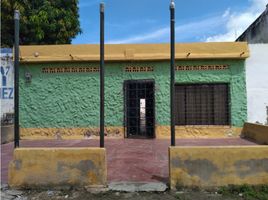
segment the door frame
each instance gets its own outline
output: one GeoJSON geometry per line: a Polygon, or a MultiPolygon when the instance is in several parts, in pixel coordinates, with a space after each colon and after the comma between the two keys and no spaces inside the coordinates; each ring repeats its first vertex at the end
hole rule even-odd
{"type": "Polygon", "coordinates": [[[123,121],[124,129],[124,138],[133,139],[155,139],[156,137],[155,130],[156,132],[156,120],[155,103],[155,80],[153,79],[130,79],[128,80],[124,80],[123,84],[124,108],[124,123],[123,121]],[[152,82],[153,84],[153,114],[154,116],[153,121],[153,125],[154,129],[153,134],[151,137],[138,137],[140,136],[134,137],[129,137],[127,131],[127,91],[126,87],[127,83],[131,83],[132,82],[137,82],[141,83],[152,82]]]}

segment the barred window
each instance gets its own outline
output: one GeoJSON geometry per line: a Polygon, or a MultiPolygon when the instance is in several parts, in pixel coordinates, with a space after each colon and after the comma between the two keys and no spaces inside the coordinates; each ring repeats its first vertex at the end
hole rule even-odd
{"type": "Polygon", "coordinates": [[[197,84],[183,85],[175,84],[175,121],[176,125],[229,125],[230,122],[229,117],[229,89],[228,84],[197,84]]]}

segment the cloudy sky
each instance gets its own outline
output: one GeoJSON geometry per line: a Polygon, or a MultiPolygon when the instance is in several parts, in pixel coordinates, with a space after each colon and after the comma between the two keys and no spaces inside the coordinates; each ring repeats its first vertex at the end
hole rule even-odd
{"type": "MultiPolygon", "coordinates": [[[[179,0],[175,0],[176,6],[176,42],[225,41],[233,41],[261,14],[265,9],[266,4],[268,4],[268,0],[179,0]]],[[[104,0],[105,4],[105,37],[106,43],[160,43],[169,42],[169,0],[104,0]]],[[[80,0],[79,5],[80,21],[83,33],[77,36],[72,43],[76,44],[99,43],[99,0],[80,0]]]]}

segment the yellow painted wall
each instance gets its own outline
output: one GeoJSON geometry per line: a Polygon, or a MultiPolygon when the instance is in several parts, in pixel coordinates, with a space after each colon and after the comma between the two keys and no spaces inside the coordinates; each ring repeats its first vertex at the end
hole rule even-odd
{"type": "Polygon", "coordinates": [[[107,177],[106,151],[102,148],[18,148],[14,150],[14,155],[13,159],[9,164],[8,179],[8,183],[11,187],[20,188],[24,188],[47,187],[52,188],[55,186],[68,186],[68,185],[77,187],[82,186],[95,186],[106,185],[107,177]]]}
{"type": "MultiPolygon", "coordinates": [[[[21,128],[20,133],[21,139],[77,139],[92,138],[99,139],[99,128],[21,128]]],[[[176,126],[176,138],[219,138],[238,137],[241,133],[242,128],[238,127],[224,126],[176,126]]],[[[105,128],[106,137],[111,138],[117,138],[121,139],[124,138],[124,127],[120,126],[110,126],[105,128]]],[[[161,126],[157,125],[155,130],[156,138],[159,139],[170,139],[170,126],[161,126]]]]}
{"type": "MultiPolygon", "coordinates": [[[[38,62],[67,61],[71,62],[76,61],[99,61],[99,45],[92,44],[72,45],[66,44],[64,45],[34,45],[20,46],[20,62],[25,63],[38,62]],[[39,52],[39,56],[35,56],[35,52],[39,52]]],[[[245,42],[211,42],[207,43],[175,43],[176,48],[175,57],[177,59],[215,59],[219,58],[244,59],[249,57],[249,53],[248,44],[245,42]],[[191,55],[187,55],[190,51],[191,55]]],[[[130,61],[139,60],[137,61],[146,60],[170,60],[170,48],[169,44],[105,44],[105,61],[130,61]]]]}
{"type": "Polygon", "coordinates": [[[220,186],[249,184],[251,185],[268,184],[268,146],[239,146],[217,147],[206,146],[204,147],[196,147],[186,146],[184,147],[170,147],[169,150],[170,183],[171,189],[175,189],[179,187],[199,187],[203,188],[220,186]]]}
{"type": "MultiPolygon", "coordinates": [[[[222,138],[233,137],[237,137],[240,135],[242,128],[238,127],[226,126],[216,126],[204,125],[202,126],[176,126],[175,128],[176,134],[176,138],[222,138]]],[[[168,126],[157,126],[156,129],[156,137],[159,138],[170,138],[170,127],[168,126]]]]}
{"type": "Polygon", "coordinates": [[[254,140],[258,143],[260,144],[264,144],[268,145],[268,126],[264,125],[249,123],[245,123],[242,131],[242,135],[250,139],[254,140]]]}
{"type": "MultiPolygon", "coordinates": [[[[21,139],[79,139],[92,138],[99,139],[99,128],[20,128],[20,135],[21,139]]],[[[124,136],[124,129],[125,128],[117,126],[119,127],[114,126],[116,127],[105,127],[105,132],[107,137],[112,138],[123,138],[124,136]]]]}

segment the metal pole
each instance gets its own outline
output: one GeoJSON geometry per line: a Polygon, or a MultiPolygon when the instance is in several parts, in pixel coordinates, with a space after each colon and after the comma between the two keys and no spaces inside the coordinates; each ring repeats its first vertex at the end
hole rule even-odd
{"type": "Polygon", "coordinates": [[[14,85],[15,89],[14,94],[14,101],[15,115],[14,134],[14,144],[15,148],[19,147],[19,141],[20,137],[19,128],[19,26],[20,14],[18,10],[15,10],[14,13],[14,22],[15,28],[14,47],[14,75],[15,73],[14,81],[14,85]]]}
{"type": "Polygon", "coordinates": [[[171,55],[170,72],[170,117],[171,139],[171,146],[175,146],[175,123],[174,119],[175,115],[174,108],[174,84],[175,66],[175,4],[173,0],[172,0],[170,4],[170,39],[171,47],[170,51],[171,55]]]}
{"type": "Polygon", "coordinates": [[[104,146],[104,3],[101,3],[100,6],[100,147],[103,148],[104,146]]]}

